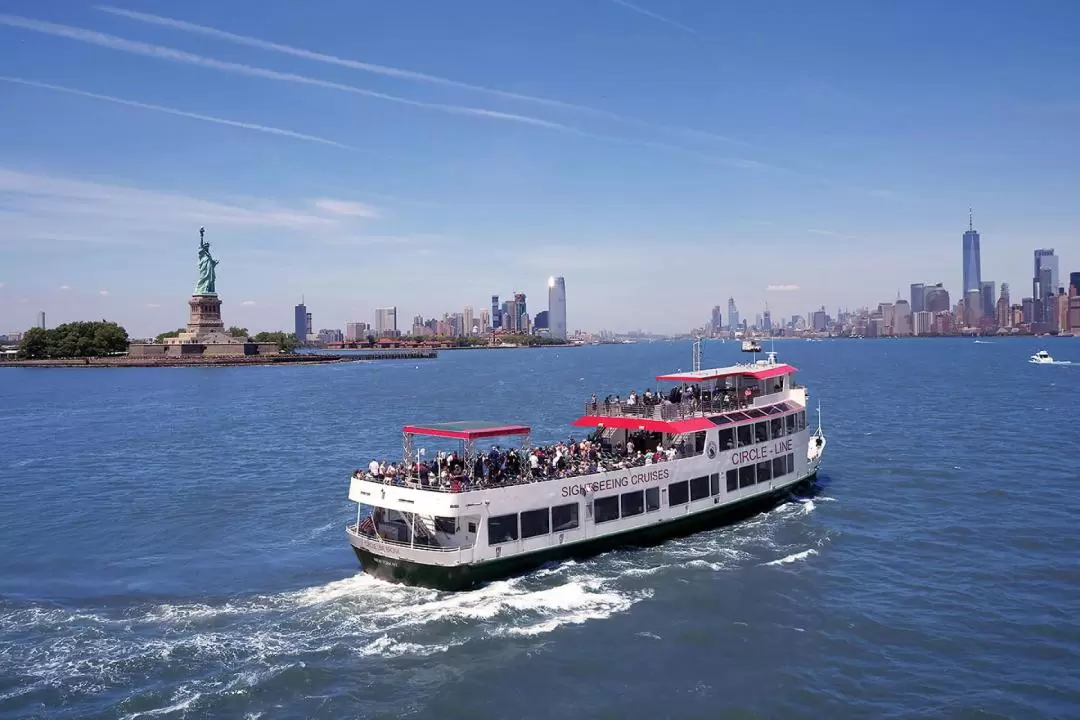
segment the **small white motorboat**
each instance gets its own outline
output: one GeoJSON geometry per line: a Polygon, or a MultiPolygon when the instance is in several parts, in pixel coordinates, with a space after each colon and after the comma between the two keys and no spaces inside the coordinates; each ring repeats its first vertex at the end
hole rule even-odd
{"type": "Polygon", "coordinates": [[[1046,350],[1041,350],[1030,357],[1030,362],[1036,364],[1053,364],[1054,360],[1046,350]]]}

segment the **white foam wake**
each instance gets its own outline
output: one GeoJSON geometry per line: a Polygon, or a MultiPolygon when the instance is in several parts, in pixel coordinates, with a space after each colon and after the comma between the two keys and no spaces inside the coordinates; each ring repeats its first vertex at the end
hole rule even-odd
{"type": "Polygon", "coordinates": [[[803,551],[799,552],[765,563],[766,566],[774,566],[793,563],[797,561],[805,559],[810,556],[819,554],[816,549],[808,549],[803,551]]]}

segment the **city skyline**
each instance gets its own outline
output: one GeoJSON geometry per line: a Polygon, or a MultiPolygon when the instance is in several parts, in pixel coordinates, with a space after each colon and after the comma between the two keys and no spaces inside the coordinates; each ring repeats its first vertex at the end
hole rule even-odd
{"type": "Polygon", "coordinates": [[[420,19],[405,5],[313,5],[267,14],[252,0],[221,4],[198,0],[151,15],[127,9],[15,0],[0,15],[6,131],[0,139],[0,332],[27,329],[42,310],[52,324],[105,316],[143,337],[184,324],[173,298],[190,284],[191,232],[205,224],[221,258],[219,293],[230,321],[253,330],[290,329],[296,300],[304,294],[319,326],[340,328],[376,307],[395,305],[401,320],[485,303],[485,292],[514,287],[539,300],[549,275],[568,278],[574,308],[569,328],[687,332],[733,296],[744,317],[805,315],[810,309],[871,306],[916,282],[943,283],[957,300],[964,286],[957,242],[973,206],[980,243],[981,278],[1009,284],[1018,299],[1032,286],[1031,249],[1055,247],[1060,282],[1080,265],[1080,214],[1074,103],[1067,92],[1080,52],[1065,30],[1080,23],[1080,7],[983,3],[975,19],[964,7],[930,2],[797,8],[781,16],[754,5],[724,7],[694,0],[674,9],[643,0],[636,4],[696,30],[693,35],[615,2],[508,5],[488,0],[459,7],[430,6],[420,19]],[[1007,43],[1013,53],[957,54],[954,40],[973,31],[988,45],[1007,43]],[[712,268],[708,281],[673,281],[670,275],[712,268]]]}

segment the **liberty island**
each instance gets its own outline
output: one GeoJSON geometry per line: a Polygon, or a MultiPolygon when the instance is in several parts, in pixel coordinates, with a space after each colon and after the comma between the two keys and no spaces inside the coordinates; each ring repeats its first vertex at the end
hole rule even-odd
{"type": "Polygon", "coordinates": [[[166,338],[160,343],[129,344],[128,359],[122,364],[155,365],[189,364],[202,365],[243,364],[259,364],[289,362],[335,362],[347,359],[336,355],[298,355],[281,352],[276,343],[255,342],[247,338],[235,337],[227,332],[221,314],[222,301],[217,294],[217,268],[219,261],[212,256],[210,243],[206,238],[206,227],[200,227],[197,256],[198,276],[193,293],[188,301],[188,327],[175,337],[166,338]]]}

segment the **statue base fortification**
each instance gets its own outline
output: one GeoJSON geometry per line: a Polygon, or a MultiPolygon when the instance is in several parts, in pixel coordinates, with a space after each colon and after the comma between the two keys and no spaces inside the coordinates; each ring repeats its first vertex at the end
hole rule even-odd
{"type": "Polygon", "coordinates": [[[220,311],[221,301],[216,294],[195,294],[189,300],[189,317],[187,328],[176,337],[164,339],[163,343],[129,345],[129,356],[149,358],[156,357],[170,358],[175,357],[208,357],[264,355],[276,355],[280,352],[276,343],[257,343],[229,335],[225,330],[220,311]]]}

